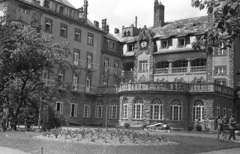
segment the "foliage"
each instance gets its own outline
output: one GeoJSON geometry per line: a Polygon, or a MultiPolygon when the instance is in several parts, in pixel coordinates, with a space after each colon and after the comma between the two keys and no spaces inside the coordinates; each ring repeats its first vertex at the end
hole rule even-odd
{"type": "Polygon", "coordinates": [[[198,131],[202,131],[202,126],[200,125],[196,125],[196,130],[198,131]]]}
{"type": "Polygon", "coordinates": [[[124,123],[124,128],[128,129],[130,126],[130,124],[128,123],[124,123]]]}
{"type": "Polygon", "coordinates": [[[209,24],[210,26],[205,34],[195,42],[192,44],[193,48],[202,50],[208,54],[213,52],[213,47],[217,47],[222,49],[226,49],[228,47],[232,47],[233,44],[236,37],[240,36],[240,29],[239,4],[240,0],[192,0],[192,6],[195,7],[200,8],[198,9],[202,10],[206,7],[208,14],[213,15],[213,23],[209,24]]]}
{"type": "Polygon", "coordinates": [[[50,104],[54,102],[58,99],[59,95],[58,90],[61,85],[62,88],[65,84],[58,80],[57,74],[52,71],[55,68],[60,68],[65,69],[71,66],[67,59],[70,54],[68,47],[70,43],[57,43],[54,41],[54,37],[50,36],[49,37],[45,37],[34,28],[22,24],[17,22],[0,26],[0,48],[1,46],[0,55],[0,96],[3,101],[10,109],[10,113],[13,118],[18,118],[21,111],[25,111],[28,112],[27,109],[32,109],[39,110],[41,101],[45,105],[50,104]],[[42,80],[42,75],[44,71],[48,71],[52,78],[51,86],[42,80]]]}
{"type": "Polygon", "coordinates": [[[141,127],[144,129],[147,128],[147,124],[145,124],[141,127]]]}
{"type": "Polygon", "coordinates": [[[193,129],[193,126],[188,126],[187,130],[190,131],[194,130],[193,129]]]}

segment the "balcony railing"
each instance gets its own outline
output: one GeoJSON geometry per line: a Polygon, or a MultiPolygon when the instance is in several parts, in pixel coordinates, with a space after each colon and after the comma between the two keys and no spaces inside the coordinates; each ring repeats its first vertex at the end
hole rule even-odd
{"type": "Polygon", "coordinates": [[[116,94],[118,92],[119,88],[120,87],[114,86],[108,86],[110,87],[107,86],[105,87],[100,87],[98,88],[98,92],[96,93],[101,94],[116,94]]]}
{"type": "Polygon", "coordinates": [[[206,66],[197,66],[195,67],[191,67],[191,72],[206,72],[206,66]]]}
{"type": "Polygon", "coordinates": [[[173,66],[172,71],[172,73],[186,73],[187,71],[187,67],[178,67],[174,68],[173,66]]]}
{"type": "Polygon", "coordinates": [[[119,89],[118,92],[135,91],[169,91],[188,92],[215,92],[227,95],[234,96],[234,89],[224,86],[215,84],[213,83],[195,83],[197,84],[192,83],[188,84],[189,83],[183,83],[165,82],[150,82],[146,83],[125,83],[121,84],[119,89]]]}
{"type": "Polygon", "coordinates": [[[159,69],[155,69],[154,72],[155,70],[154,74],[164,74],[168,73],[169,69],[170,68],[161,68],[159,69]]]}

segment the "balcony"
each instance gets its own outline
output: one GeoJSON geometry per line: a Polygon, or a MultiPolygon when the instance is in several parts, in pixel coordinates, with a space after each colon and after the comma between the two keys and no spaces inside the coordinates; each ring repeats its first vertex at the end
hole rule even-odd
{"type": "Polygon", "coordinates": [[[154,70],[154,74],[167,74],[169,72],[169,68],[159,68],[161,69],[156,69],[154,70]]]}
{"type": "Polygon", "coordinates": [[[206,72],[206,66],[194,66],[196,67],[191,67],[190,71],[191,69],[191,72],[195,73],[200,72],[206,72]]]}
{"type": "Polygon", "coordinates": [[[121,84],[120,88],[119,88],[118,92],[135,91],[167,91],[186,92],[214,92],[230,96],[234,96],[234,89],[224,86],[215,84],[213,83],[195,83],[197,84],[191,83],[182,83],[164,82],[150,82],[148,83],[125,83],[121,84]]]}
{"type": "Polygon", "coordinates": [[[97,94],[101,94],[99,95],[104,94],[115,94],[119,91],[119,87],[115,86],[105,86],[103,87],[98,87],[98,89],[97,94]]]}
{"type": "Polygon", "coordinates": [[[174,68],[173,66],[172,71],[172,73],[186,73],[188,71],[187,67],[178,67],[174,68]]]}

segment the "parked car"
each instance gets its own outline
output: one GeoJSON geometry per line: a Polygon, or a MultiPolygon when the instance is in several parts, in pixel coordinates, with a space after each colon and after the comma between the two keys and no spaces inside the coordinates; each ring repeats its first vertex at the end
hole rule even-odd
{"type": "Polygon", "coordinates": [[[144,130],[149,131],[161,131],[165,130],[166,131],[170,131],[170,127],[166,124],[162,123],[154,123],[156,124],[151,124],[147,126],[144,130]]]}

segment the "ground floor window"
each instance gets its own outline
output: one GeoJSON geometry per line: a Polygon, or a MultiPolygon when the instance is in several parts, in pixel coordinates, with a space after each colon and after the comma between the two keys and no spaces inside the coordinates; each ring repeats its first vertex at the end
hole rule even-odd
{"type": "Polygon", "coordinates": [[[181,121],[182,119],[182,103],[178,100],[173,100],[171,104],[171,113],[170,120],[177,121],[181,121]]]}
{"type": "Polygon", "coordinates": [[[129,105],[125,104],[123,106],[123,119],[127,119],[128,117],[128,106],[129,105]]]}
{"type": "Polygon", "coordinates": [[[75,103],[71,103],[70,106],[70,117],[77,117],[77,105],[75,103]]]}
{"type": "Polygon", "coordinates": [[[61,100],[62,101],[57,101],[56,104],[56,111],[60,113],[61,114],[63,114],[63,101],[61,100]]]}
{"type": "Polygon", "coordinates": [[[143,101],[141,99],[137,99],[134,104],[133,107],[133,115],[134,117],[132,118],[137,119],[142,119],[143,117],[143,101]]]}
{"type": "Polygon", "coordinates": [[[151,105],[151,110],[150,114],[151,112],[150,119],[155,120],[162,120],[163,118],[163,108],[162,101],[158,99],[157,99],[153,101],[151,105]]]}
{"type": "Polygon", "coordinates": [[[102,118],[103,116],[103,106],[102,102],[98,102],[96,106],[95,113],[95,118],[102,118]]]}
{"type": "Polygon", "coordinates": [[[194,122],[197,118],[200,122],[201,121],[204,119],[204,105],[202,101],[197,101],[194,103],[193,110],[193,120],[194,122]]]}
{"type": "Polygon", "coordinates": [[[90,105],[88,104],[84,104],[84,109],[83,118],[90,118],[90,105]]]}
{"type": "Polygon", "coordinates": [[[117,110],[118,112],[118,107],[117,102],[112,102],[109,107],[109,119],[117,119],[117,115],[118,113],[117,110]]]}

